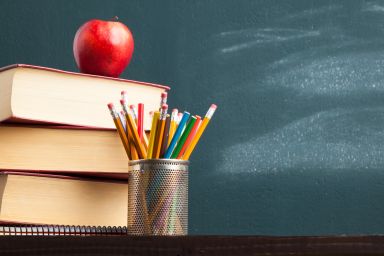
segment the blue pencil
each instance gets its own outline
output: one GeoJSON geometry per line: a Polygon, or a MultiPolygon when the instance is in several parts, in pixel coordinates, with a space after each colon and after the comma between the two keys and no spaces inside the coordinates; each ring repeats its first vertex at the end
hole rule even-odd
{"type": "Polygon", "coordinates": [[[168,159],[171,157],[172,153],[175,148],[176,144],[180,137],[186,124],[186,123],[190,116],[190,113],[186,111],[184,111],[183,116],[175,133],[165,154],[164,153],[164,158],[168,159]]]}

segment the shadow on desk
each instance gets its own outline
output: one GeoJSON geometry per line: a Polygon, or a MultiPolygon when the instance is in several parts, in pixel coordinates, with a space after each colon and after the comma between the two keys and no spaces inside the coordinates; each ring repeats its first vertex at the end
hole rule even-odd
{"type": "Polygon", "coordinates": [[[0,237],[0,255],[94,255],[171,255],[175,256],[190,255],[384,255],[384,236],[361,236],[349,237],[345,236],[325,237],[272,237],[250,236],[197,236],[175,237],[137,237],[127,236],[105,237],[71,237],[57,236],[53,237],[13,236],[0,237]]]}

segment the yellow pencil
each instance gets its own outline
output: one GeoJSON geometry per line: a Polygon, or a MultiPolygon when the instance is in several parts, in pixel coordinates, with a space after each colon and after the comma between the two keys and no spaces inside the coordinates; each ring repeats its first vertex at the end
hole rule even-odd
{"type": "Polygon", "coordinates": [[[132,160],[138,160],[139,158],[138,154],[135,147],[133,140],[131,139],[129,142],[130,148],[131,150],[132,160]]]}
{"type": "Polygon", "coordinates": [[[178,115],[178,109],[173,109],[172,112],[171,117],[171,121],[169,131],[167,146],[168,147],[171,141],[176,130],[176,119],[178,115]]]}
{"type": "Polygon", "coordinates": [[[214,113],[217,107],[215,104],[212,104],[206,114],[201,124],[198,129],[194,138],[190,144],[185,151],[185,152],[182,158],[184,160],[188,160],[194,149],[199,140],[208,124],[214,113]]]}
{"type": "Polygon", "coordinates": [[[158,124],[155,140],[153,152],[153,158],[159,158],[160,156],[161,149],[163,137],[165,136],[163,136],[165,125],[166,119],[168,106],[167,104],[163,104],[161,108],[161,112],[160,117],[158,124]]]}
{"type": "Polygon", "coordinates": [[[108,106],[109,109],[114,122],[117,130],[122,142],[127,154],[129,160],[131,157],[128,139],[125,132],[119,116],[112,103],[109,103],[108,106]]]}
{"type": "MultiPolygon", "coordinates": [[[[129,127],[128,121],[125,117],[126,120],[127,133],[129,144],[130,149],[131,153],[131,159],[134,160],[138,160],[139,158],[134,142],[134,138],[133,135],[128,127],[129,127]]],[[[131,112],[128,114],[132,115],[132,112],[131,112]]],[[[125,116],[125,114],[123,115],[125,116]]],[[[124,114],[124,111],[123,112],[124,114]]]]}
{"type": "Polygon", "coordinates": [[[143,144],[142,143],[138,134],[138,132],[134,121],[132,117],[129,112],[129,110],[124,99],[123,98],[120,102],[125,113],[126,118],[128,126],[129,127],[127,127],[132,135],[133,139],[138,155],[140,159],[145,159],[147,155],[146,151],[143,144]]]}
{"type": "Polygon", "coordinates": [[[151,159],[152,158],[154,145],[155,138],[157,126],[157,121],[158,121],[160,116],[160,112],[159,111],[155,111],[153,115],[152,122],[151,130],[150,133],[150,137],[148,146],[147,159],[151,159]]]}

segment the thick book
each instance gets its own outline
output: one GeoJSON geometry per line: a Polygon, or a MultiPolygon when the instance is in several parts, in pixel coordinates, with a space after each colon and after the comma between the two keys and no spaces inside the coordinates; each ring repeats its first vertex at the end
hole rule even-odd
{"type": "Polygon", "coordinates": [[[0,69],[0,121],[46,123],[63,124],[67,125],[114,129],[114,125],[107,107],[108,102],[114,102],[118,104],[123,90],[127,91],[129,104],[145,103],[144,129],[149,130],[151,124],[149,112],[158,109],[162,92],[169,90],[169,87],[160,85],[116,78],[107,77],[71,72],[55,69],[23,64],[14,64],[0,69]]]}
{"type": "Polygon", "coordinates": [[[58,127],[50,126],[20,126],[16,125],[0,124],[0,170],[24,171],[33,172],[75,174],[81,174],[89,176],[102,176],[114,178],[126,179],[128,172],[128,158],[118,134],[115,130],[84,129],[67,126],[58,127]]]}
{"type": "Polygon", "coordinates": [[[0,225],[0,236],[122,236],[127,235],[127,226],[120,227],[112,226],[88,226],[54,225],[0,225]]]}
{"type": "Polygon", "coordinates": [[[52,225],[59,224],[63,225],[100,226],[127,226],[128,188],[127,182],[100,179],[102,180],[78,178],[66,176],[52,175],[43,175],[24,173],[1,172],[0,177],[0,221],[3,225],[19,223],[19,224],[52,225]]]}

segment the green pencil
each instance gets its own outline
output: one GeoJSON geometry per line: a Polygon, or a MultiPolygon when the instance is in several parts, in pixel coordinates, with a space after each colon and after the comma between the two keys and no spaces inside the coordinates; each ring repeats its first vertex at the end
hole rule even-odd
{"type": "Polygon", "coordinates": [[[191,131],[194,124],[196,120],[196,118],[195,116],[191,116],[186,126],[186,127],[179,140],[176,147],[171,156],[171,160],[172,159],[178,158],[177,157],[183,146],[188,136],[191,131]]]}

